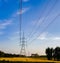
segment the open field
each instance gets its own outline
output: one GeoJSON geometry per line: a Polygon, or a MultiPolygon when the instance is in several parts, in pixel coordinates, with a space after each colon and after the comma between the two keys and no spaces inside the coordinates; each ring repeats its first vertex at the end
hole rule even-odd
{"type": "Polygon", "coordinates": [[[42,58],[44,59],[38,58],[26,58],[18,57],[15,57],[11,58],[0,58],[0,61],[7,61],[18,62],[16,61],[21,62],[26,62],[30,63],[33,62],[46,63],[60,63],[60,61],[57,61],[49,60],[42,58]]]}

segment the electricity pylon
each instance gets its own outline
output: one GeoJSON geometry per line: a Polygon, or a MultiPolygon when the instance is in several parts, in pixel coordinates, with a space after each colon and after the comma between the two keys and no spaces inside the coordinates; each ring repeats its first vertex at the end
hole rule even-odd
{"type": "Polygon", "coordinates": [[[21,40],[21,46],[20,55],[26,55],[26,43],[24,33],[23,31],[23,36],[21,40]]]}

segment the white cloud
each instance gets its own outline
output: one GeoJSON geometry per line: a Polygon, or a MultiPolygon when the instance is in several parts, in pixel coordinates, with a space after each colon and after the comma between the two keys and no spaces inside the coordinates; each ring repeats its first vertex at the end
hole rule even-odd
{"type": "Polygon", "coordinates": [[[53,40],[60,40],[60,37],[54,37],[53,40]]]}
{"type": "Polygon", "coordinates": [[[45,32],[41,34],[37,39],[42,40],[49,40],[50,41],[51,40],[56,41],[60,41],[60,36],[57,36],[56,34],[56,36],[52,34],[47,33],[49,32],[45,32]]]}
{"type": "Polygon", "coordinates": [[[23,0],[23,2],[28,2],[30,0],[23,0]]]}
{"type": "Polygon", "coordinates": [[[20,15],[21,14],[23,14],[29,10],[31,8],[23,8],[21,12],[20,9],[15,12],[12,14],[12,18],[14,18],[20,15]]]}
{"type": "MultiPolygon", "coordinates": [[[[13,22],[16,18],[17,17],[21,14],[19,9],[18,11],[14,12],[10,17],[10,18],[2,20],[0,20],[0,30],[5,29],[9,26],[13,24],[13,22]]],[[[23,8],[22,10],[22,14],[29,10],[29,8],[23,8]]],[[[0,36],[2,33],[1,31],[0,36]]]]}
{"type": "Polygon", "coordinates": [[[44,33],[43,33],[37,38],[41,40],[46,40],[47,38],[47,36],[48,32],[44,33]]]}
{"type": "Polygon", "coordinates": [[[17,15],[22,14],[28,11],[30,8],[23,8],[21,12],[20,9],[17,13],[17,15]]]}
{"type": "Polygon", "coordinates": [[[4,29],[8,26],[12,24],[12,20],[0,20],[2,23],[1,22],[0,25],[0,29],[4,29]],[[4,22],[2,22],[2,21],[3,21],[4,22]]]}

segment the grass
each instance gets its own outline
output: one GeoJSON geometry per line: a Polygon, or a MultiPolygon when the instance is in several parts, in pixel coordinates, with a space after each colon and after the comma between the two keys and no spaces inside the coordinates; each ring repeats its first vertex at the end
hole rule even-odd
{"type": "MultiPolygon", "coordinates": [[[[13,63],[20,63],[20,62],[23,62],[23,63],[33,63],[34,62],[36,63],[39,62],[39,63],[60,63],[60,61],[47,60],[46,58],[23,58],[23,57],[13,57],[13,58],[7,58],[7,57],[4,58],[4,57],[2,57],[0,58],[0,63],[3,61],[8,61],[12,63],[13,62],[13,63]]],[[[4,62],[5,63],[5,62],[4,62]]],[[[7,62],[6,63],[7,63],[7,62]]]]}

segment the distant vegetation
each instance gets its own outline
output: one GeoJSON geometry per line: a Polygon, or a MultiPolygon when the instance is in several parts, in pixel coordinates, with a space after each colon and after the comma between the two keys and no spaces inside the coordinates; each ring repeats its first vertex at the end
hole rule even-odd
{"type": "Polygon", "coordinates": [[[55,49],[47,47],[49,48],[46,49],[46,53],[48,60],[52,60],[52,59],[60,61],[60,47],[56,47],[55,49]]]}
{"type": "Polygon", "coordinates": [[[0,52],[0,57],[19,57],[20,55],[15,54],[11,54],[5,53],[1,51],[0,52]]]}
{"type": "MultiPolygon", "coordinates": [[[[0,57],[26,57],[25,55],[13,54],[5,53],[1,51],[0,52],[0,57]]],[[[37,54],[30,54],[32,55],[27,57],[32,57],[34,58],[41,57],[37,54]]]]}

